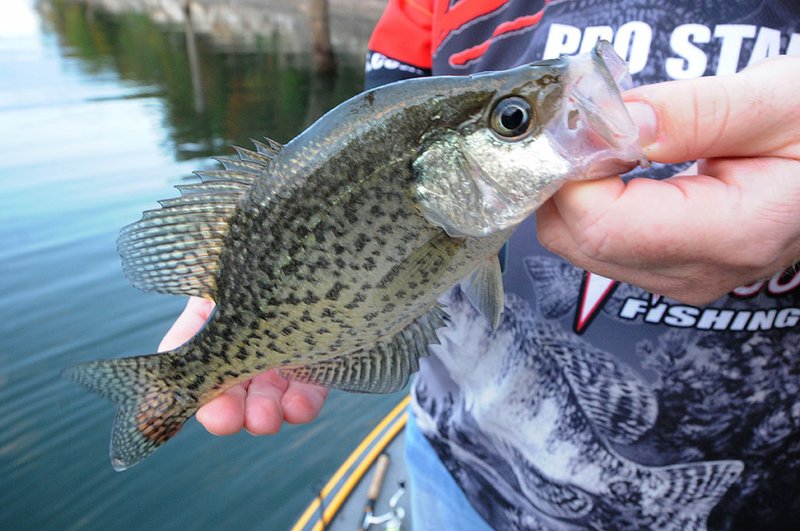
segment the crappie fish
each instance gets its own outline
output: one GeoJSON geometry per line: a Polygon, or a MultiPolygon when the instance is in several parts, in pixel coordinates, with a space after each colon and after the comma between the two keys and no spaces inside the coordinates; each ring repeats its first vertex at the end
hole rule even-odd
{"type": "Polygon", "coordinates": [[[358,392],[391,392],[403,387],[447,318],[437,299],[457,283],[491,323],[497,324],[504,303],[498,252],[513,230],[567,180],[602,177],[629,169],[644,160],[635,128],[620,99],[619,86],[627,76],[625,64],[605,42],[591,53],[522,66],[511,70],[460,77],[436,77],[404,81],[359,94],[330,111],[284,147],[273,141],[255,143],[256,151],[237,148],[237,159],[221,159],[223,170],[198,172],[203,182],[178,187],[182,195],[161,202],[161,208],[145,212],[141,220],[123,229],[118,242],[124,270],[134,286],[144,290],[214,299],[217,307],[205,327],[181,347],[167,353],[88,362],[66,370],[68,377],[118,404],[110,451],[113,468],[121,471],[139,462],[172,437],[195,411],[227,388],[273,367],[298,380],[358,392]]]}

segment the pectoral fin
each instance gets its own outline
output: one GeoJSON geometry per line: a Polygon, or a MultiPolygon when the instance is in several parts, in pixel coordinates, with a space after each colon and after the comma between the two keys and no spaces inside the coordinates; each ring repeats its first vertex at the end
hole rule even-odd
{"type": "Polygon", "coordinates": [[[484,316],[492,325],[495,330],[499,324],[504,304],[504,293],[501,268],[498,256],[494,255],[475,270],[471,275],[461,282],[461,288],[471,302],[484,316]]]}

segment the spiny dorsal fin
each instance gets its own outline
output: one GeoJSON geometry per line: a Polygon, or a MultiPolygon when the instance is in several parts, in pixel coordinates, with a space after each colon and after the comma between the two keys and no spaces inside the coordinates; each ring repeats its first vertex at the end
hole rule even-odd
{"type": "Polygon", "coordinates": [[[267,156],[268,158],[272,158],[280,152],[283,148],[282,144],[268,138],[264,138],[265,142],[261,142],[257,140],[251,139],[256,148],[258,153],[267,156]]]}
{"type": "Polygon", "coordinates": [[[235,147],[239,158],[219,158],[225,170],[202,171],[197,173],[203,182],[177,186],[181,196],[160,201],[162,208],[144,212],[141,220],[124,228],[118,240],[118,250],[121,256],[124,272],[134,286],[145,291],[197,296],[212,299],[216,294],[218,261],[228,229],[228,225],[241,200],[254,182],[264,174],[270,162],[282,147],[276,142],[269,140],[267,144],[256,143],[257,152],[235,147]]]}
{"type": "Polygon", "coordinates": [[[393,337],[376,345],[370,349],[344,355],[328,360],[299,367],[287,368],[280,371],[285,377],[304,382],[353,392],[374,393],[390,393],[401,390],[406,384],[411,374],[418,370],[420,358],[428,355],[428,345],[439,343],[436,330],[446,325],[447,315],[441,307],[437,306],[413,322],[393,337]]]}

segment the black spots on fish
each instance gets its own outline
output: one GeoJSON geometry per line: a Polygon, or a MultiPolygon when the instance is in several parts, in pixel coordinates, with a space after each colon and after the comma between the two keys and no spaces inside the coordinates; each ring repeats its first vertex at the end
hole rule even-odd
{"type": "Polygon", "coordinates": [[[330,333],[330,330],[327,328],[323,327],[316,330],[316,334],[322,336],[322,335],[326,335],[330,333]]]}
{"type": "Polygon", "coordinates": [[[374,258],[370,256],[367,256],[364,260],[361,265],[365,270],[370,271],[374,270],[378,266],[375,262],[374,258]]]}
{"type": "Polygon", "coordinates": [[[304,224],[296,224],[293,228],[295,232],[295,236],[299,239],[303,239],[309,234],[311,233],[311,229],[304,224]]]}
{"type": "Polygon", "coordinates": [[[371,238],[365,233],[359,233],[356,238],[355,245],[355,252],[361,252],[365,248],[367,244],[371,242],[371,238]]]}
{"type": "Polygon", "coordinates": [[[288,336],[292,334],[294,333],[292,332],[299,330],[299,325],[297,322],[293,321],[292,322],[281,330],[281,332],[284,336],[288,336]]]}
{"type": "Polygon", "coordinates": [[[370,209],[370,213],[373,217],[377,217],[377,218],[385,216],[385,212],[380,204],[374,204],[370,209]]]}
{"type": "Polygon", "coordinates": [[[391,235],[393,233],[394,229],[393,225],[386,223],[385,224],[381,224],[376,230],[377,234],[379,234],[385,236],[391,235]]]}
{"type": "Polygon", "coordinates": [[[340,350],[341,350],[343,343],[341,339],[338,339],[334,341],[329,345],[329,352],[336,352],[340,350]]]}
{"type": "Polygon", "coordinates": [[[378,315],[377,312],[369,312],[364,315],[364,319],[367,321],[371,321],[375,319],[378,315]]]}
{"type": "Polygon", "coordinates": [[[305,309],[307,310],[303,310],[300,320],[302,322],[313,322],[313,319],[310,314],[309,310],[305,309]]]}
{"type": "Polygon", "coordinates": [[[317,345],[317,341],[311,336],[306,336],[302,339],[308,345],[313,347],[317,345]]]}
{"type": "MultiPolygon", "coordinates": [[[[289,276],[296,275],[299,271],[302,264],[298,261],[291,257],[286,264],[281,267],[281,273],[285,276],[289,276]]],[[[289,250],[290,255],[297,253],[298,249],[294,249],[295,253],[292,253],[292,249],[289,250]]]]}
{"type": "MultiPolygon", "coordinates": [[[[312,305],[320,301],[320,299],[315,293],[310,290],[307,290],[305,295],[302,300],[303,304],[312,305]]],[[[307,314],[307,309],[303,312],[307,314]]]]}
{"type": "Polygon", "coordinates": [[[405,219],[407,213],[404,208],[398,208],[389,214],[389,217],[392,222],[395,223],[402,219],[405,219]]]}
{"type": "Polygon", "coordinates": [[[206,376],[202,374],[195,374],[191,382],[187,386],[188,389],[192,391],[198,391],[206,379],[206,376]]]}
{"type": "Polygon", "coordinates": [[[259,289],[263,292],[268,292],[271,288],[270,284],[268,283],[266,279],[262,278],[257,278],[255,281],[259,289]]]}
{"type": "Polygon", "coordinates": [[[397,306],[393,303],[389,303],[385,305],[381,311],[381,312],[385,314],[393,312],[397,306]]]}
{"type": "Polygon", "coordinates": [[[339,298],[343,289],[347,289],[347,285],[344,284],[338,281],[336,281],[333,286],[325,295],[325,299],[332,301],[337,301],[339,298]]]}
{"type": "Polygon", "coordinates": [[[366,103],[371,107],[374,105],[375,96],[374,94],[374,90],[369,90],[371,91],[367,91],[363,94],[363,98],[366,103]]]}
{"type": "Polygon", "coordinates": [[[287,304],[294,306],[300,305],[302,303],[301,299],[297,297],[294,292],[290,292],[287,296],[284,301],[287,304]]]}
{"type": "Polygon", "coordinates": [[[358,211],[355,209],[347,209],[342,212],[345,218],[349,223],[354,225],[358,224],[360,220],[358,215],[358,211]]]}
{"type": "Polygon", "coordinates": [[[324,222],[320,222],[313,228],[313,232],[315,237],[316,242],[320,244],[324,244],[327,240],[328,225],[324,222]]]}
{"type": "Polygon", "coordinates": [[[322,318],[333,318],[335,313],[335,312],[332,308],[328,307],[325,307],[321,313],[322,318]]]}
{"type": "Polygon", "coordinates": [[[279,354],[286,354],[284,350],[280,348],[278,344],[274,341],[271,341],[267,346],[268,349],[273,352],[279,354]]]}
{"type": "Polygon", "coordinates": [[[248,357],[247,353],[243,350],[240,350],[236,353],[235,357],[241,361],[245,361],[248,357]]]}
{"type": "Polygon", "coordinates": [[[330,266],[330,262],[327,257],[323,256],[319,256],[316,261],[314,265],[317,268],[324,269],[328,269],[330,266]]]}
{"type": "Polygon", "coordinates": [[[232,323],[239,327],[245,327],[249,325],[245,320],[243,315],[237,312],[233,312],[228,315],[229,318],[232,323]]]}
{"type": "MultiPolygon", "coordinates": [[[[265,312],[264,311],[263,317],[265,320],[269,320],[274,319],[276,318],[278,314],[273,310],[269,310],[265,312]]],[[[272,304],[271,302],[267,302],[272,306],[276,306],[279,304],[272,304]]]]}
{"type": "MultiPolygon", "coordinates": [[[[346,252],[346,248],[342,245],[337,243],[333,245],[333,248],[334,252],[337,256],[344,254],[346,252]]],[[[339,256],[339,260],[340,259],[342,258],[339,256]]],[[[337,264],[338,266],[338,262],[337,260],[337,264]]]]}
{"type": "Polygon", "coordinates": [[[400,241],[405,244],[410,244],[416,240],[417,236],[417,235],[411,232],[407,232],[401,237],[400,241]]]}
{"type": "Polygon", "coordinates": [[[347,303],[344,307],[351,310],[356,308],[362,303],[366,300],[366,296],[364,292],[358,292],[349,303],[347,303]]]}
{"type": "Polygon", "coordinates": [[[344,269],[347,265],[345,260],[341,257],[337,257],[334,261],[335,266],[340,269],[344,269]]]}

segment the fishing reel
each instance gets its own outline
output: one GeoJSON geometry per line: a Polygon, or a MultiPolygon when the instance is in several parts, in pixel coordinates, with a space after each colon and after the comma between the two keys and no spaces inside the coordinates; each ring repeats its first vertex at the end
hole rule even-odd
{"type": "Polygon", "coordinates": [[[385,524],[384,529],[387,531],[400,531],[402,522],[405,516],[405,512],[404,508],[398,506],[400,498],[406,493],[404,482],[400,482],[398,490],[392,496],[389,501],[390,511],[380,515],[374,515],[368,512],[365,516],[361,529],[366,530],[372,525],[378,525],[385,524]]]}

